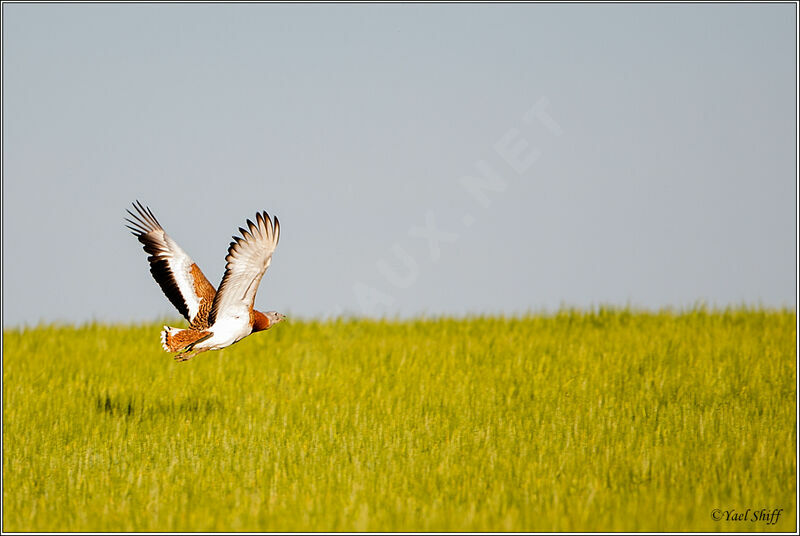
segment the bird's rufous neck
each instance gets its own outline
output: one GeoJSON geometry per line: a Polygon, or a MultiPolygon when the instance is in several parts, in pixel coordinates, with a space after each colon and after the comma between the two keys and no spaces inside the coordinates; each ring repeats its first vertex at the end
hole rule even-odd
{"type": "Polygon", "coordinates": [[[253,313],[253,327],[252,332],[262,331],[271,328],[271,323],[268,317],[260,311],[254,310],[253,313]]]}

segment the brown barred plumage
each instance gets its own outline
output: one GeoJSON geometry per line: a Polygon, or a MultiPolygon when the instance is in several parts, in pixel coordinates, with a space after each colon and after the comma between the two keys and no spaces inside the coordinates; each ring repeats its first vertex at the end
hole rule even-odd
{"type": "Polygon", "coordinates": [[[213,335],[210,331],[197,330],[193,329],[185,329],[181,330],[165,326],[165,328],[162,332],[162,346],[169,352],[178,352],[182,350],[191,350],[193,345],[213,335]]]}
{"type": "Polygon", "coordinates": [[[193,329],[205,329],[209,327],[208,319],[216,293],[215,289],[210,283],[199,268],[194,262],[191,266],[191,275],[193,279],[193,287],[196,294],[200,300],[198,313],[191,322],[190,327],[193,329]]]}

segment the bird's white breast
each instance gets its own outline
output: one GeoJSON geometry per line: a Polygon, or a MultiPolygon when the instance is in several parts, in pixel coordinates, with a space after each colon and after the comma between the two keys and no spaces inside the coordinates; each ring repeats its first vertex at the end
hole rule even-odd
{"type": "Polygon", "coordinates": [[[240,340],[250,334],[253,330],[248,317],[226,317],[218,319],[209,329],[213,334],[210,338],[195,346],[198,348],[202,348],[219,349],[224,348],[240,340]]]}

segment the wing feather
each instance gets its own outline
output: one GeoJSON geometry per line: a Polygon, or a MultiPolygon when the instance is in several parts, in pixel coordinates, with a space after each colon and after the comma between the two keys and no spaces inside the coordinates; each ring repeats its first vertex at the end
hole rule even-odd
{"type": "Polygon", "coordinates": [[[213,303],[208,321],[210,326],[224,318],[247,319],[252,310],[257,290],[263,276],[270,264],[279,239],[279,223],[277,217],[271,220],[267,212],[257,214],[255,223],[248,219],[246,224],[249,230],[239,227],[240,237],[234,236],[229,246],[226,258],[226,270],[213,303]]]}
{"type": "Polygon", "coordinates": [[[126,218],[127,226],[143,245],[144,251],[148,253],[151,273],[168,299],[194,327],[207,327],[207,316],[216,291],[194,262],[166,233],[150,209],[137,202],[132,205],[137,213],[127,211],[131,218],[126,218]]]}

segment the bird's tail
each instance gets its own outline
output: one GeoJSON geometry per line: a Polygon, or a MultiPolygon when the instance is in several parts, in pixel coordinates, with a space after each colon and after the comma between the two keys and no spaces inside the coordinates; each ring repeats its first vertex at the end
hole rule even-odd
{"type": "Polygon", "coordinates": [[[183,329],[166,326],[165,325],[161,335],[161,343],[165,351],[173,353],[185,350],[191,350],[194,345],[209,337],[213,334],[208,331],[189,329],[183,329]]]}

